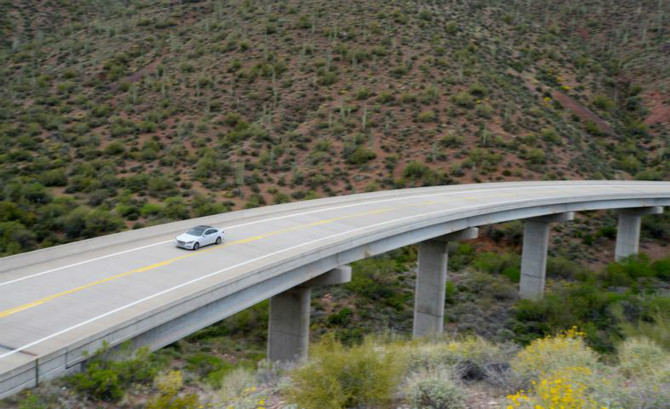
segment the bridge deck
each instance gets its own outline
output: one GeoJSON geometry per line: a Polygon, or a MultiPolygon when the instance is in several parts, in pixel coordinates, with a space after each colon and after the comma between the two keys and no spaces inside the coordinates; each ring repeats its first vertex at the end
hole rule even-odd
{"type": "Polygon", "coordinates": [[[119,326],[130,327],[136,321],[160,311],[168,311],[174,317],[189,309],[191,300],[205,297],[212,288],[238,290],[254,280],[263,280],[301,265],[301,260],[314,261],[335,247],[359,246],[372,236],[377,239],[421,226],[479,217],[478,223],[484,224],[481,217],[505,210],[541,209],[532,215],[563,211],[566,204],[576,204],[578,210],[670,204],[670,182],[522,182],[413,189],[317,200],[233,213],[155,227],[151,236],[135,231],[0,259],[0,382],[4,375],[31,365],[37,359],[65,353],[66,367],[82,360],[79,348],[88,339],[99,339],[119,326]],[[195,252],[176,248],[173,244],[175,233],[189,225],[204,222],[225,229],[225,241],[221,245],[204,247],[195,252]],[[584,203],[595,203],[591,208],[584,203]]]}

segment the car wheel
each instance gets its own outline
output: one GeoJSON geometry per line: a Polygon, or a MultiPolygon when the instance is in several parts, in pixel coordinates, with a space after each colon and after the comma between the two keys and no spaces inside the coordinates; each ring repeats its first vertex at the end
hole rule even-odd
{"type": "Polygon", "coordinates": [[[222,239],[220,235],[218,238],[217,236],[216,243],[217,245],[221,243],[222,241],[222,239]]]}
{"type": "Polygon", "coordinates": [[[199,249],[200,246],[198,242],[197,242],[193,245],[193,249],[194,251],[199,249]]]}

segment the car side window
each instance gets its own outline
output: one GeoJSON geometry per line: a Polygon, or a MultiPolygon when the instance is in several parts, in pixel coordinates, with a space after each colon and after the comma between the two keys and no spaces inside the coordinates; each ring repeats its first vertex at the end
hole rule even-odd
{"type": "Polygon", "coordinates": [[[215,233],[217,231],[214,229],[210,229],[206,231],[206,235],[210,235],[215,233]]]}

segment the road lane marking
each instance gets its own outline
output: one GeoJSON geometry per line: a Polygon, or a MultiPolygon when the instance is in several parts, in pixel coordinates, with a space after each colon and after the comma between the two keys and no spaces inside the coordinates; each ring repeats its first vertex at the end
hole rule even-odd
{"type": "MultiPolygon", "coordinates": [[[[345,234],[350,234],[362,230],[377,227],[391,223],[394,223],[415,218],[425,217],[438,214],[472,208],[472,206],[463,206],[454,208],[444,209],[437,211],[390,220],[338,233],[325,237],[317,239],[271,253],[219,270],[172,287],[153,294],[79,323],[47,336],[27,344],[14,350],[0,355],[1,359],[19,352],[38,344],[113,314],[180,288],[184,287],[236,268],[279,254],[322,241],[329,240],[345,234]]],[[[520,200],[511,200],[500,202],[499,205],[524,202],[529,199],[525,198],[520,200]]],[[[597,185],[590,185],[591,188],[597,185]]],[[[223,247],[219,246],[214,249],[223,247]]]]}
{"type": "MultiPolygon", "coordinates": [[[[449,212],[467,209],[471,209],[473,206],[465,206],[456,208],[444,209],[428,213],[403,217],[349,230],[303,243],[267,254],[205,275],[188,281],[135,301],[79,323],[47,336],[27,344],[16,349],[0,355],[0,359],[4,358],[75,329],[141,303],[160,296],[167,293],[184,287],[242,266],[283,253],[316,243],[344,235],[367,229],[411,219],[425,217],[441,213],[449,212]]],[[[526,199],[521,200],[503,202],[500,204],[506,204],[525,201],[526,199]]]]}
{"type": "MultiPolygon", "coordinates": [[[[229,230],[244,227],[251,225],[300,216],[327,211],[345,209],[345,208],[375,204],[401,200],[439,196],[447,196],[466,193],[487,192],[494,192],[516,190],[528,190],[547,189],[547,186],[515,186],[515,187],[463,190],[451,192],[434,193],[410,196],[397,197],[367,202],[349,204],[321,209],[317,209],[304,212],[271,218],[264,219],[232,226],[226,227],[225,230],[229,230]]],[[[106,255],[56,268],[3,282],[0,282],[0,287],[69,268],[104,259],[168,243],[173,242],[173,239],[163,241],[106,255]]],[[[611,188],[614,187],[627,189],[627,185],[618,186],[614,186],[606,184],[586,184],[585,186],[598,188],[605,187],[611,188]]],[[[576,186],[563,185],[559,185],[554,188],[564,189],[567,188],[573,188],[576,186]]],[[[651,190],[666,191],[665,187],[651,190]]],[[[546,192],[556,193],[552,190],[546,192]]],[[[628,185],[632,187],[635,185],[628,185]]]]}
{"type": "MultiPolygon", "coordinates": [[[[298,225],[235,241],[223,245],[176,257],[147,266],[135,269],[91,282],[81,286],[42,298],[38,300],[2,311],[0,311],[0,319],[67,295],[84,290],[91,287],[109,282],[126,276],[135,273],[149,271],[192,256],[205,254],[215,250],[238,244],[243,244],[259,240],[287,232],[303,229],[312,226],[316,226],[356,217],[375,214],[379,214],[398,209],[429,205],[441,203],[445,203],[445,201],[434,201],[430,200],[415,204],[410,204],[393,207],[390,207],[355,213],[334,218],[321,220],[307,224],[298,225]]],[[[482,197],[459,197],[454,199],[466,201],[470,200],[495,199],[502,197],[518,197],[519,193],[496,193],[482,197]]],[[[555,193],[550,190],[540,192],[547,193],[555,193]]],[[[445,194],[440,194],[437,196],[442,196],[445,194]]]]}
{"type": "MultiPolygon", "coordinates": [[[[327,211],[344,209],[346,208],[408,199],[437,196],[452,195],[460,192],[445,192],[443,193],[435,193],[420,195],[399,197],[362,203],[357,203],[321,209],[264,219],[246,223],[226,227],[225,230],[231,230],[256,224],[296,217],[327,211]]],[[[0,287],[6,285],[22,281],[61,270],[112,257],[137,251],[156,246],[172,242],[175,240],[171,239],[135,248],[134,248],[111,254],[71,264],[11,280],[0,282],[0,287]]],[[[493,189],[481,189],[478,191],[496,191],[493,189]]],[[[507,189],[515,189],[513,188],[504,188],[507,189]]]]}
{"type": "MultiPolygon", "coordinates": [[[[214,247],[176,257],[132,270],[94,281],[78,287],[45,297],[35,301],[9,309],[0,312],[0,319],[14,314],[43,304],[52,300],[102,284],[136,273],[149,271],[189,257],[205,254],[218,249],[229,247],[233,245],[249,243],[280,234],[292,231],[300,230],[308,227],[321,225],[347,219],[369,215],[385,213],[393,210],[444,203],[444,201],[425,201],[418,204],[409,204],[400,206],[377,209],[345,215],[329,219],[326,219],[306,224],[298,225],[227,243],[222,246],[214,247]]],[[[485,196],[488,199],[496,199],[500,197],[512,197],[519,196],[515,193],[507,194],[495,193],[497,194],[485,196]]],[[[476,197],[459,197],[458,200],[483,199],[476,197]]]]}
{"type": "Polygon", "coordinates": [[[392,207],[378,209],[351,214],[304,224],[297,225],[242,239],[226,243],[222,245],[214,247],[172,258],[149,265],[131,270],[101,279],[67,290],[15,307],[0,312],[0,318],[4,318],[22,311],[41,305],[58,298],[124,277],[135,273],[139,273],[148,271],[171,264],[177,261],[196,256],[201,255],[220,249],[236,245],[243,244],[260,240],[287,232],[301,230],[311,227],[321,225],[352,218],[384,213],[397,209],[392,207]]]}
{"type": "Polygon", "coordinates": [[[15,307],[0,312],[0,318],[4,318],[17,313],[46,303],[55,299],[99,285],[136,273],[146,272],[191,257],[208,253],[220,249],[236,245],[243,244],[260,240],[287,232],[301,230],[311,227],[327,224],[343,220],[365,216],[381,214],[396,210],[403,208],[415,207],[439,203],[441,202],[430,201],[417,204],[411,204],[394,207],[389,207],[360,212],[293,226],[246,238],[226,243],[221,246],[212,247],[162,261],[146,266],[131,270],[101,279],[67,290],[15,307]]]}

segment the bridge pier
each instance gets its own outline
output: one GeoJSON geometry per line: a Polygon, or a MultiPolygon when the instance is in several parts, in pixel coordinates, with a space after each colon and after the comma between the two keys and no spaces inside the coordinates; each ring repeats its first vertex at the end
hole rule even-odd
{"type": "Polygon", "coordinates": [[[663,207],[657,206],[652,207],[646,207],[630,208],[618,210],[618,224],[615,253],[615,260],[619,261],[627,257],[639,253],[639,241],[641,226],[641,216],[645,215],[658,214],[663,213],[663,207]]]}
{"type": "Polygon", "coordinates": [[[416,281],[413,333],[413,338],[442,333],[443,327],[448,257],[448,241],[468,240],[476,238],[478,234],[478,228],[469,228],[419,243],[419,260],[416,281]]]}
{"type": "Polygon", "coordinates": [[[543,297],[545,285],[547,254],[549,234],[549,223],[569,221],[574,219],[574,212],[567,212],[558,214],[537,217],[526,219],[524,229],[521,269],[520,288],[520,297],[523,299],[537,300],[543,297]]]}
{"type": "Polygon", "coordinates": [[[326,285],[341,284],[351,281],[351,266],[341,266],[299,285],[273,297],[270,301],[267,357],[270,362],[304,361],[308,358],[310,313],[311,288],[326,285]]]}

